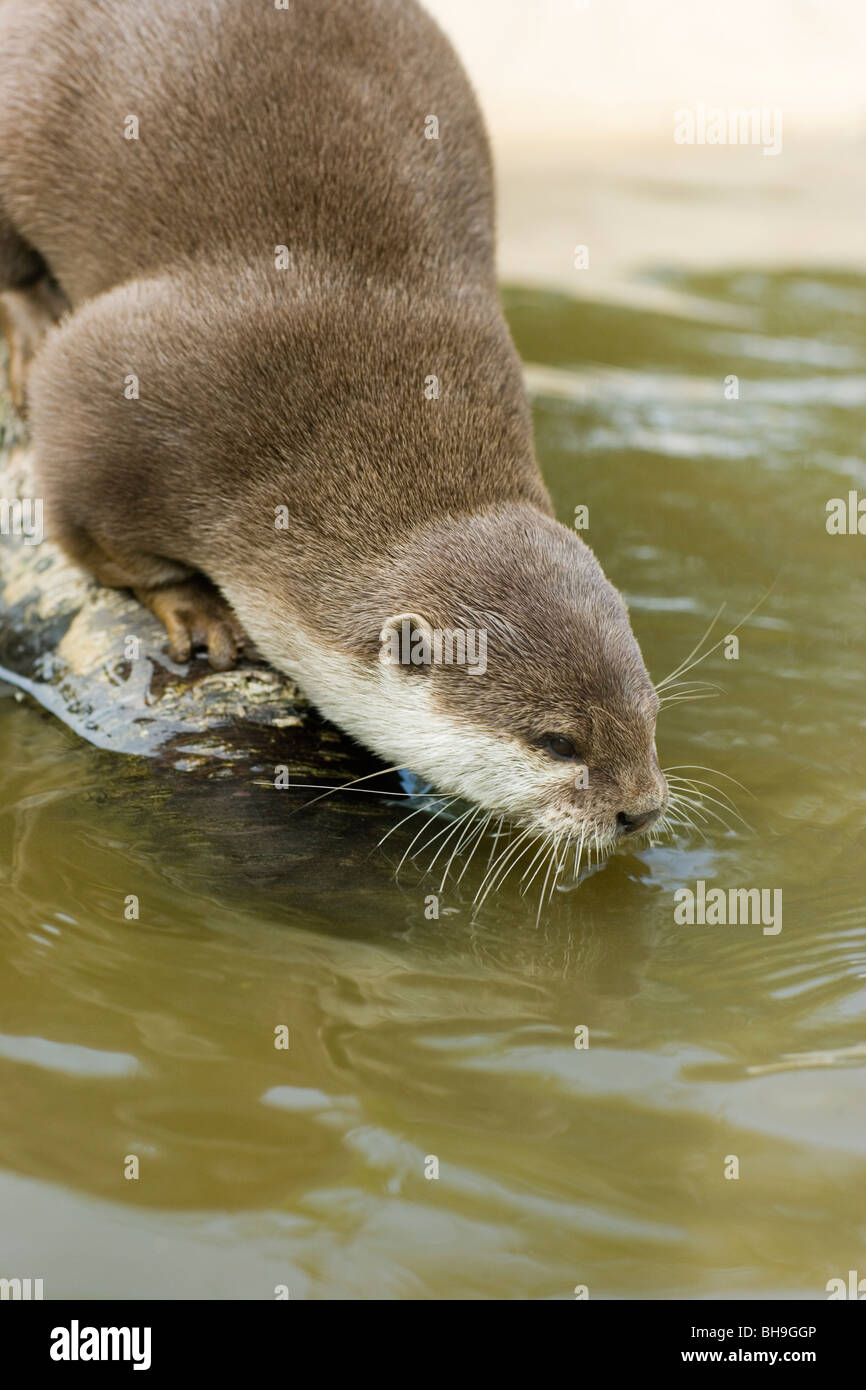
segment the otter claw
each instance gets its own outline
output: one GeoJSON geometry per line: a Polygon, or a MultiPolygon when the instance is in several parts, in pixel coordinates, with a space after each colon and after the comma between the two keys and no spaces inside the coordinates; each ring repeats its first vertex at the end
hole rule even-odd
{"type": "Polygon", "coordinates": [[[244,634],[230,607],[214,588],[205,581],[193,580],[183,583],[151,589],[136,589],[136,597],[151,609],[166,629],[169,641],[169,656],[177,664],[187,664],[196,650],[206,648],[210,665],[214,670],[225,671],[233,668],[237,659],[239,646],[243,646],[244,634]]]}

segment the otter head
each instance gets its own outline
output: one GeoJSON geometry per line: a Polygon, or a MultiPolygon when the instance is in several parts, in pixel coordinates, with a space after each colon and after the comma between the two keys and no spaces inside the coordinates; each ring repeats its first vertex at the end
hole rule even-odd
{"type": "Polygon", "coordinates": [[[659,703],[630,626],[625,604],[586,545],[572,532],[533,508],[515,506],[451,520],[415,536],[390,570],[391,610],[382,614],[378,655],[382,729],[363,735],[386,756],[427,778],[437,791],[467,799],[538,834],[582,842],[600,852],[651,829],[666,809],[668,792],[655,752],[655,726],[659,703]]]}

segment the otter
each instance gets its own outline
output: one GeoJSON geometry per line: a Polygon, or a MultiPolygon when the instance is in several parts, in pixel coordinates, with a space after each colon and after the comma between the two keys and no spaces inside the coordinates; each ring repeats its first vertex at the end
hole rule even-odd
{"type": "Polygon", "coordinates": [[[521,366],[500,306],[495,269],[493,178],[486,131],[472,89],[447,38],[414,0],[214,0],[199,6],[152,0],[0,0],[0,288],[16,393],[25,395],[48,521],[67,554],[104,584],[131,589],[164,623],[176,662],[205,646],[214,667],[230,666],[245,639],[296,681],[322,713],[385,760],[532,833],[606,848],[650,830],[665,810],[669,793],[654,750],[658,699],[630,626],[626,606],[584,541],[557,521],[536,460],[521,366]],[[407,624],[422,653],[436,634],[485,633],[485,662],[391,659],[407,624]]]}

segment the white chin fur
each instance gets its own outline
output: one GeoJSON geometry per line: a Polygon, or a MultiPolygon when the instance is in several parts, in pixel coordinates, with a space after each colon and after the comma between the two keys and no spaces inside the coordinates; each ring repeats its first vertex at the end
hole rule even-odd
{"type": "Polygon", "coordinates": [[[451,717],[436,708],[431,697],[431,684],[423,674],[408,673],[378,661],[372,669],[319,643],[284,618],[281,633],[275,638],[271,612],[267,624],[257,622],[255,611],[236,610],[261,651],[271,663],[291,676],[322,714],[386,760],[428,779],[436,790],[457,796],[511,818],[549,819],[548,829],[565,823],[563,812],[541,810],[563,785],[563,769],[545,765],[517,740],[451,717]]]}

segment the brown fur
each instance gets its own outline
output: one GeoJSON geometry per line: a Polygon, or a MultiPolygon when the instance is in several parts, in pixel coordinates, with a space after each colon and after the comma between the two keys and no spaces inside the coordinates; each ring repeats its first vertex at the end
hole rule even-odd
{"type": "MultiPolygon", "coordinates": [[[[106,583],[131,587],[167,621],[175,654],[184,655],[184,616],[206,575],[229,601],[277,614],[289,609],[332,647],[375,662],[379,630],[389,614],[411,608],[444,627],[473,614],[508,625],[489,681],[451,672],[443,695],[486,724],[530,740],[559,727],[610,755],[614,783],[628,763],[642,766],[631,792],[643,804],[659,797],[652,747],[655,699],[621,601],[582,542],[556,523],[537,467],[520,365],[499,305],[495,283],[492,180],[487,142],[477,105],[452,49],[431,19],[412,0],[294,0],[285,12],[262,0],[0,0],[0,289],[30,295],[46,270],[71,309],[39,349],[30,380],[30,413],[49,517],[68,552],[106,583]],[[439,400],[425,399],[425,380],[434,373],[442,384],[439,400]],[[140,140],[122,137],[128,114],[140,119],[140,140]],[[277,245],[290,248],[291,269],[274,268],[277,245]],[[439,117],[440,139],[424,139],[427,116],[439,117]],[[124,380],[138,377],[141,399],[125,399],[124,380]],[[290,529],[273,528],[279,505],[289,507],[290,529]]],[[[194,622],[220,664],[233,656],[232,619],[208,610],[194,622]]]]}
{"type": "Polygon", "coordinates": [[[314,601],[322,565],[353,577],[360,550],[380,552],[396,531],[438,513],[510,498],[549,508],[536,468],[519,366],[495,297],[489,158],[477,107],[447,44],[429,19],[410,3],[296,1],[286,13],[251,0],[192,7],[164,0],[0,0],[0,204],[4,217],[49,266],[75,311],[47,346],[33,385],[33,423],[54,518],[67,545],[87,561],[92,546],[141,583],[162,573],[157,556],[244,575],[252,553],[273,542],[274,506],[288,503],[293,516],[288,560],[297,600],[314,601]],[[432,372],[444,383],[440,401],[426,401],[423,381],[432,372]],[[425,115],[439,112],[441,140],[423,139],[425,115]],[[274,246],[289,246],[295,269],[274,269],[274,246]],[[140,116],[140,141],[122,138],[127,113],[140,116]],[[124,377],[139,376],[141,400],[124,399],[124,377]]]}

